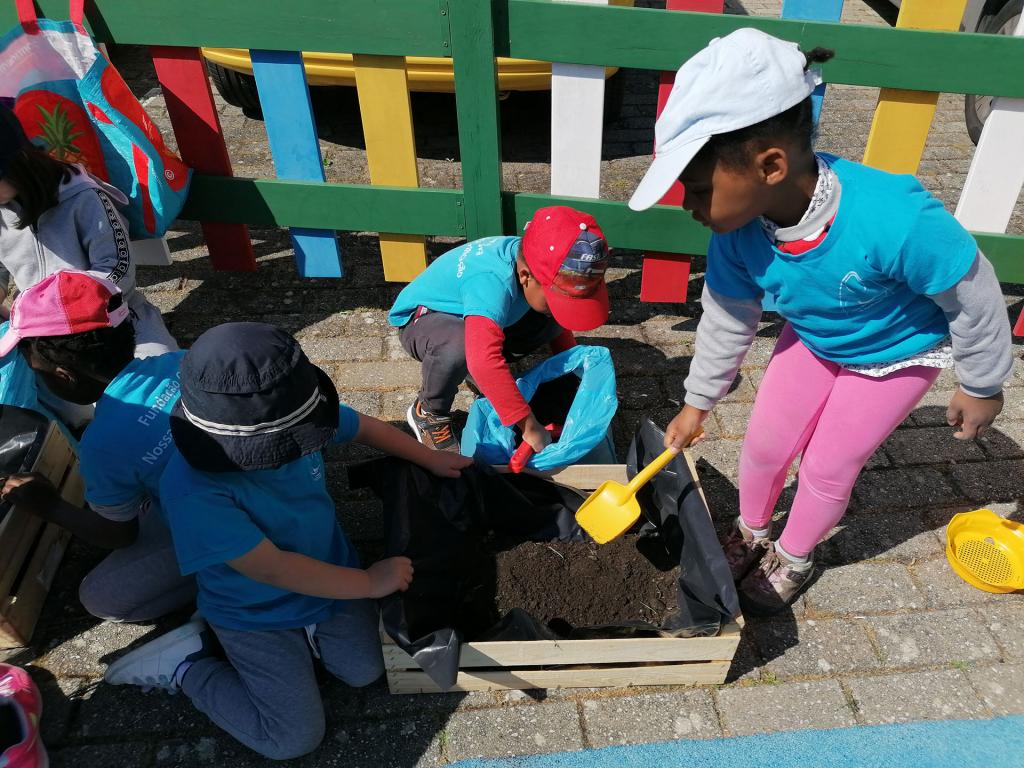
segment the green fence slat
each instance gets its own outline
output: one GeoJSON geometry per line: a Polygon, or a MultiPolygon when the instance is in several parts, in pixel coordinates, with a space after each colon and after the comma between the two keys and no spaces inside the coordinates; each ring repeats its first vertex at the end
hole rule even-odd
{"type": "Polygon", "coordinates": [[[1010,235],[986,233],[973,233],[981,250],[993,264],[998,278],[1002,283],[1024,284],[1024,237],[1010,235]]]}
{"type": "Polygon", "coordinates": [[[409,234],[462,236],[466,233],[462,190],[425,189],[211,176],[196,174],[193,179],[188,200],[180,218],[214,222],[243,223],[259,226],[295,227],[409,234]]]}
{"type": "Polygon", "coordinates": [[[567,205],[593,215],[605,234],[610,245],[619,248],[668,252],[702,254],[706,253],[710,234],[709,230],[696,223],[689,214],[680,207],[656,206],[642,212],[631,211],[625,203],[586,198],[559,197],[543,194],[505,192],[503,196],[506,232],[519,232],[537,209],[552,205],[567,205]]]}
{"type": "MultiPolygon", "coordinates": [[[[87,5],[87,24],[99,41],[161,46],[257,48],[271,50],[349,52],[388,55],[449,56],[450,43],[439,0],[289,0],[247,0],[243,4],[233,0],[94,0],[87,5]]],[[[68,18],[68,0],[36,0],[45,17],[61,21],[68,18]]],[[[0,30],[5,31],[18,23],[13,0],[0,2],[0,30]]]]}
{"type": "Polygon", "coordinates": [[[471,239],[502,233],[501,167],[500,132],[491,0],[449,0],[461,165],[465,196],[467,236],[471,239]]]}
{"type": "Polygon", "coordinates": [[[822,67],[826,82],[958,93],[972,93],[1024,97],[1024,39],[1005,36],[911,30],[747,16],[691,13],[653,9],[554,2],[550,0],[507,0],[507,16],[503,14],[497,39],[508,44],[498,46],[498,55],[561,62],[665,70],[674,70],[715,37],[722,36],[740,27],[755,27],[773,35],[794,41],[806,49],[818,46],[834,48],[836,57],[822,67]]]}

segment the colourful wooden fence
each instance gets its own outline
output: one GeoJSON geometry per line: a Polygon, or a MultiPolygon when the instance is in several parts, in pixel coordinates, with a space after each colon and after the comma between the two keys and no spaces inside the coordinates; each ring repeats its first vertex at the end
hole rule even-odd
{"type": "MultiPolygon", "coordinates": [[[[152,45],[182,154],[198,169],[184,217],[202,221],[213,260],[221,268],[252,268],[252,255],[242,225],[290,227],[294,235],[317,243],[299,265],[302,274],[339,274],[332,231],[382,231],[389,279],[408,279],[422,266],[421,239],[425,234],[476,237],[519,230],[537,207],[566,202],[595,214],[613,246],[674,254],[705,254],[709,234],[678,207],[658,206],[641,214],[629,211],[623,203],[594,199],[592,182],[581,197],[504,192],[502,188],[495,56],[544,60],[559,65],[631,67],[672,72],[711,38],[750,25],[807,47],[826,46],[835,49],[837,57],[822,68],[827,82],[884,87],[867,161],[885,136],[902,136],[888,129],[887,105],[901,98],[916,109],[940,92],[1000,95],[1011,120],[1024,93],[1024,38],[916,30],[922,10],[942,6],[944,27],[963,0],[904,0],[899,29],[880,28],[802,20],[695,13],[546,0],[334,0],[292,0],[287,3],[251,0],[242,7],[229,0],[93,0],[86,18],[99,41],[152,45]],[[356,69],[392,71],[383,105],[360,98],[371,122],[382,119],[376,110],[399,116],[402,132],[408,135],[412,123],[393,84],[400,81],[395,56],[437,56],[453,58],[463,189],[418,189],[408,142],[390,167],[382,167],[369,145],[372,186],[323,183],[315,135],[308,129],[275,142],[274,105],[261,87],[278,179],[232,178],[196,47],[247,47],[268,61],[296,61],[299,50],[358,53],[356,69]]],[[[1024,238],[996,230],[975,233],[1003,282],[1024,283],[1024,238]]],[[[1010,148],[1019,155],[1019,135],[1003,127],[978,148],[976,168],[989,169],[1010,148]]],[[[58,19],[67,13],[67,0],[39,0],[44,15],[58,19]]],[[[301,64],[289,70],[295,93],[270,97],[302,100],[301,64]]],[[[0,23],[15,24],[13,2],[0,6],[0,23]]],[[[1009,201],[1016,179],[997,193],[1009,201]]],[[[379,77],[369,77],[370,88],[381,88],[379,77]]],[[[555,70],[572,77],[574,69],[557,66],[555,70]]]]}

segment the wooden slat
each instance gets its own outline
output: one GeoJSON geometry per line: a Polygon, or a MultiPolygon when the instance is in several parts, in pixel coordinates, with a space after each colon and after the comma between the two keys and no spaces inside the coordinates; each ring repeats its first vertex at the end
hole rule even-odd
{"type": "MultiPolygon", "coordinates": [[[[181,157],[195,172],[220,176],[232,176],[232,169],[221,126],[212,94],[205,62],[198,48],[165,47],[155,46],[150,50],[155,70],[161,86],[181,157]]],[[[241,224],[202,222],[202,230],[214,269],[224,270],[251,271],[257,267],[248,228],[241,224]]]]}
{"type": "Polygon", "coordinates": [[[466,236],[470,240],[502,233],[501,158],[496,66],[494,52],[494,30],[491,3],[478,0],[448,0],[451,23],[454,73],[465,212],[466,236]]]}
{"type": "MultiPolygon", "coordinates": [[[[290,0],[284,4],[273,0],[174,0],[170,2],[140,2],[136,0],[94,0],[87,4],[87,25],[98,40],[105,42],[191,47],[262,48],[270,50],[305,50],[331,52],[352,52],[389,55],[450,56],[447,18],[441,14],[442,4],[434,0],[290,0]]],[[[68,0],[36,0],[45,17],[65,20],[68,16],[68,0]]],[[[0,23],[5,31],[18,22],[13,2],[0,3],[0,23]]]]}
{"type": "MultiPolygon", "coordinates": [[[[325,178],[317,132],[300,52],[261,50],[252,49],[250,54],[272,155],[278,177],[323,182],[325,178]]],[[[299,275],[305,277],[340,277],[343,270],[335,231],[293,227],[290,231],[299,275]]]]}
{"type": "MultiPolygon", "coordinates": [[[[46,524],[40,535],[40,528],[45,524],[33,514],[21,531],[29,537],[25,551],[4,562],[7,570],[13,566],[13,576],[9,581],[5,572],[0,599],[0,647],[16,647],[26,645],[30,639],[55,573],[70,539],[70,532],[53,524],[46,524]],[[14,579],[20,572],[21,577],[15,594],[10,594],[14,579]]],[[[52,424],[46,441],[33,470],[40,472],[59,485],[61,497],[73,505],[81,505],[84,499],[84,486],[72,449],[59,429],[52,424]]],[[[10,533],[5,519],[4,531],[10,533]]],[[[7,520],[18,510],[13,509],[7,520]]]]}
{"type": "MultiPolygon", "coordinates": [[[[863,159],[865,164],[894,173],[916,173],[925,145],[937,103],[938,93],[886,88],[880,92],[863,159]]],[[[963,16],[967,0],[902,0],[896,28],[904,29],[957,30],[963,16]]]]}
{"type": "MultiPolygon", "coordinates": [[[[641,302],[657,302],[684,303],[687,299],[692,258],[691,254],[679,254],[653,251],[644,254],[642,266],[640,296],[641,302]]],[[[722,13],[724,5],[723,0],[666,0],[666,11],[693,11],[709,13],[722,13]]],[[[656,114],[660,116],[671,92],[676,73],[672,71],[661,72],[656,114]]],[[[683,198],[683,187],[677,180],[660,201],[660,205],[681,206],[683,198]]]]}
{"type": "MultiPolygon", "coordinates": [[[[419,182],[411,105],[404,57],[388,57],[356,54],[353,61],[371,184],[401,187],[419,187],[419,182]]],[[[385,281],[409,282],[426,267],[425,238],[418,236],[381,234],[380,242],[385,281]]]]}
{"type": "MultiPolygon", "coordinates": [[[[43,524],[42,518],[13,506],[0,525],[0,596],[7,595],[43,524]]],[[[73,451],[64,436],[56,426],[51,423],[44,443],[31,471],[40,473],[56,485],[61,483],[68,465],[73,457],[73,451]]]]}
{"type": "Polygon", "coordinates": [[[960,93],[980,93],[1024,97],[1024,47],[1010,37],[950,32],[934,32],[725,14],[686,14],[656,9],[592,6],[578,7],[545,0],[508,0],[508,38],[499,38],[498,56],[673,71],[714,37],[724,36],[741,27],[752,27],[797,43],[806,50],[819,46],[834,48],[837,57],[823,66],[826,82],[960,93]]]}
{"type": "MultiPolygon", "coordinates": [[[[455,685],[447,691],[452,692],[516,689],[521,690],[578,687],[623,687],[669,685],[719,684],[724,682],[730,666],[730,661],[705,662],[620,668],[531,670],[459,671],[455,685]]],[[[396,671],[387,673],[390,693],[397,694],[432,693],[441,691],[423,671],[396,671]]]]}
{"type": "MultiPolygon", "coordinates": [[[[474,668],[624,663],[729,660],[734,656],[740,637],[737,633],[703,638],[642,638],[550,641],[522,641],[466,643],[462,645],[459,667],[468,671],[474,668]]],[[[385,666],[389,670],[418,669],[418,665],[410,656],[394,645],[384,647],[385,666]]]]}
{"type": "MultiPolygon", "coordinates": [[[[602,144],[605,79],[605,67],[559,63],[553,63],[551,70],[551,175],[550,190],[552,194],[596,198],[600,196],[601,149],[602,144]]],[[[562,2],[607,5],[608,0],[561,0],[562,2]]]]}

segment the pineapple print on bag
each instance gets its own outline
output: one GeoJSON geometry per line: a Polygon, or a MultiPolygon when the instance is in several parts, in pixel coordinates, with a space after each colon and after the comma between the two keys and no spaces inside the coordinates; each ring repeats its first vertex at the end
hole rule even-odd
{"type": "Polygon", "coordinates": [[[21,95],[16,101],[14,110],[24,128],[29,139],[42,146],[55,158],[66,162],[83,164],[92,174],[108,182],[109,175],[101,148],[94,127],[83,109],[72,101],[55,93],[44,91],[30,91],[21,95]]]}

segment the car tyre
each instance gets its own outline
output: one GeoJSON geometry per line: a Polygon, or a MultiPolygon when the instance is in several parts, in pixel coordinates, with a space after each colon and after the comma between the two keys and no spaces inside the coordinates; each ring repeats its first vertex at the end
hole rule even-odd
{"type": "MultiPolygon", "coordinates": [[[[996,14],[984,18],[978,31],[984,33],[1012,35],[1020,14],[1024,11],[1024,0],[1008,0],[996,14]]],[[[965,96],[965,118],[966,126],[972,142],[976,145],[980,139],[984,123],[991,109],[992,97],[984,95],[969,94],[965,96]]]]}

